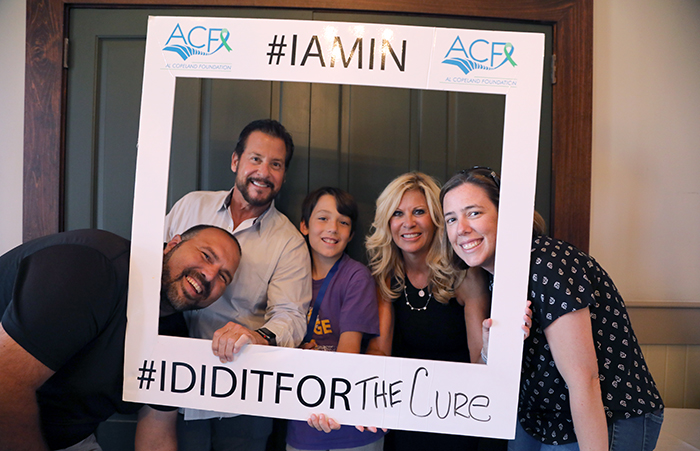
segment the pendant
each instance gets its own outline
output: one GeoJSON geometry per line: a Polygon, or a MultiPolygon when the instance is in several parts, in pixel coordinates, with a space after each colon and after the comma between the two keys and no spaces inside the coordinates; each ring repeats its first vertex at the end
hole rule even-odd
{"type": "MultiPolygon", "coordinates": [[[[406,291],[406,287],[404,286],[403,291],[404,289],[404,295],[406,304],[410,309],[412,311],[423,311],[427,310],[427,307],[432,297],[432,293],[429,293],[427,300],[424,306],[422,307],[415,307],[409,302],[408,295],[406,291]]],[[[421,289],[418,293],[420,297],[424,297],[425,295],[425,291],[421,289]]]]}

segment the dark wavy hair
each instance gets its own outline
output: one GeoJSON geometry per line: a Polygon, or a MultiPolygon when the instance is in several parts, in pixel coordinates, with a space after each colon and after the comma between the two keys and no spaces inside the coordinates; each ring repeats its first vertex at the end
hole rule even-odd
{"type": "Polygon", "coordinates": [[[289,167],[294,151],[294,143],[291,135],[281,123],[272,119],[260,119],[250,123],[241,131],[235,148],[234,153],[240,158],[244,151],[247,143],[247,140],[252,132],[259,131],[269,136],[281,139],[284,142],[286,150],[285,161],[285,171],[289,167]]]}
{"type": "Polygon", "coordinates": [[[341,189],[333,187],[326,186],[316,189],[308,194],[302,203],[301,220],[308,226],[313,210],[321,197],[325,195],[330,195],[335,198],[337,212],[351,219],[351,234],[354,234],[359,213],[357,204],[353,196],[347,192],[341,189]]]}

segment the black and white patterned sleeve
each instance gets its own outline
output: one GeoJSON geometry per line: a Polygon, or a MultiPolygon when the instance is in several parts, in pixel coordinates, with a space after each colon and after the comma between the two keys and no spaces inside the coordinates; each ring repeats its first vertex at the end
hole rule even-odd
{"type": "Polygon", "coordinates": [[[594,303],[595,295],[595,289],[588,275],[593,267],[589,256],[567,243],[546,237],[539,237],[533,241],[529,287],[529,297],[533,304],[533,313],[538,319],[542,329],[546,329],[550,324],[563,315],[586,307],[594,303]]]}

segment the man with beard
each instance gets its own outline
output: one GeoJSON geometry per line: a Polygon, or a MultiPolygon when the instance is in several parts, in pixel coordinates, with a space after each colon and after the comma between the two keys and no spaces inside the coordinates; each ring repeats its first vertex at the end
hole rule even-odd
{"type": "MultiPolygon", "coordinates": [[[[50,449],[99,450],[93,434],[98,425],[114,413],[139,413],[137,432],[137,449],[176,449],[174,426],[164,430],[162,425],[173,423],[176,411],[124,402],[122,398],[124,347],[129,269],[130,242],[109,232],[98,230],[77,230],[43,237],[21,245],[0,257],[0,313],[4,311],[0,331],[0,450],[46,450],[50,449]]],[[[240,260],[240,248],[235,238],[224,230],[210,226],[199,226],[174,237],[165,245],[160,305],[160,315],[174,317],[182,311],[206,307],[218,299],[232,279],[240,260]]]]}
{"type": "MultiPolygon", "coordinates": [[[[279,122],[267,119],[251,122],[241,132],[232,157],[231,169],[235,174],[234,187],[229,191],[189,193],[176,203],[166,218],[165,233],[166,240],[194,224],[202,223],[216,225],[234,233],[243,248],[243,256],[233,284],[227,289],[220,301],[208,308],[186,314],[190,335],[199,338],[211,338],[214,352],[224,361],[229,360],[247,343],[296,347],[301,343],[306,329],[306,315],[311,298],[310,256],[302,236],[286,217],[275,208],[274,198],[281,189],[294,149],[291,136],[279,122]]],[[[180,450],[264,450],[272,427],[272,420],[268,418],[186,409],[178,419],[178,437],[180,450]]]]}

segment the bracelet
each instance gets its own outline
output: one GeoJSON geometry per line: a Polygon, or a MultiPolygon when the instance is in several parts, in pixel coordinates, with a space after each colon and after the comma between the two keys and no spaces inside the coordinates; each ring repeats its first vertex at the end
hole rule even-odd
{"type": "Polygon", "coordinates": [[[485,353],[484,354],[484,350],[482,347],[481,353],[481,357],[485,364],[487,364],[487,357],[485,353]]]}

